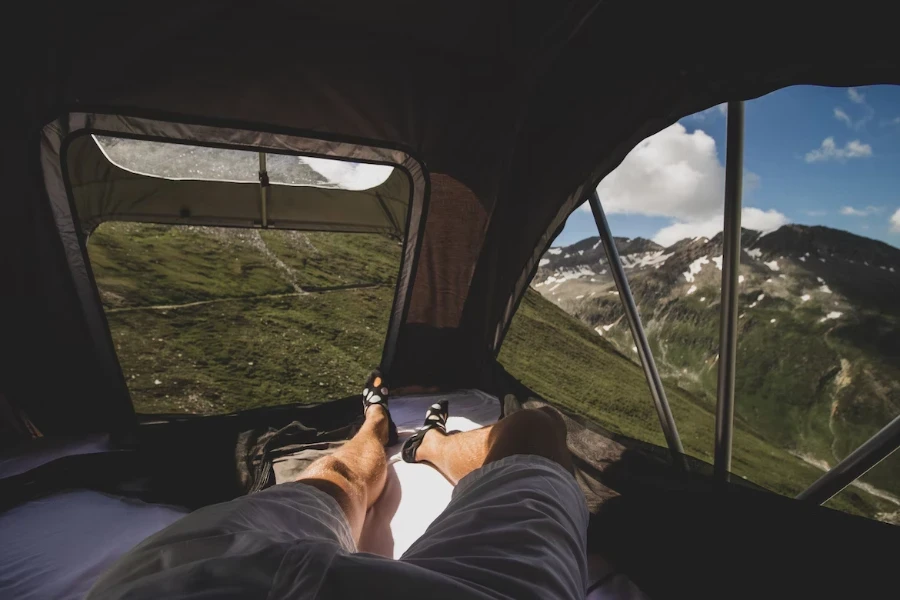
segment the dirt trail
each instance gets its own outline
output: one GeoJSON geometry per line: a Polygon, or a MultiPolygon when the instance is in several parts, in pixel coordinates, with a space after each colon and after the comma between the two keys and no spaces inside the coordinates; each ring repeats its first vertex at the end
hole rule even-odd
{"type": "Polygon", "coordinates": [[[377,283],[365,283],[319,288],[309,288],[301,292],[244,296],[221,298],[176,304],[154,305],[113,308],[105,308],[107,314],[145,310],[156,310],[160,311],[173,310],[219,303],[261,299],[276,299],[290,297],[297,297],[320,293],[325,293],[357,289],[364,289],[381,287],[385,284],[377,283]]]}

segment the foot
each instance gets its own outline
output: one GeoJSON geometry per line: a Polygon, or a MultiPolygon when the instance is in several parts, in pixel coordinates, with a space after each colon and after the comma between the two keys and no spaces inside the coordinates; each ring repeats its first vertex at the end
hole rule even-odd
{"type": "Polygon", "coordinates": [[[368,415],[369,409],[375,406],[381,407],[374,412],[382,412],[387,416],[388,422],[388,435],[387,446],[396,444],[398,440],[398,436],[396,427],[392,419],[388,408],[389,390],[382,377],[380,371],[376,370],[372,372],[367,380],[362,396],[364,415],[368,415]]]}
{"type": "Polygon", "coordinates": [[[447,400],[443,400],[439,402],[432,404],[426,412],[424,424],[416,433],[405,441],[401,451],[401,455],[404,461],[410,463],[418,462],[416,458],[416,454],[427,433],[433,429],[438,431],[443,434],[446,434],[446,424],[448,417],[449,409],[447,400]]]}

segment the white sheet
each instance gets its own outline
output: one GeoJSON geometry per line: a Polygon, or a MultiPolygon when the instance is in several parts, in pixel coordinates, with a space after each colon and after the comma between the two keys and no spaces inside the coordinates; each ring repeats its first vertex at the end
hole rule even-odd
{"type": "Polygon", "coordinates": [[[0,530],[3,542],[0,546],[0,599],[33,600],[80,600],[101,573],[123,554],[145,538],[168,526],[189,511],[170,506],[154,505],[86,490],[78,490],[59,493],[18,506],[0,514],[0,530]]]}

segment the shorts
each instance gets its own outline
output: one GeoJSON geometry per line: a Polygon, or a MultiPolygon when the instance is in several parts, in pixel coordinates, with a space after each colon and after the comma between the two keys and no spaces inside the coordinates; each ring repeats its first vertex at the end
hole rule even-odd
{"type": "Polygon", "coordinates": [[[191,599],[250,598],[285,599],[378,598],[432,600],[443,598],[466,599],[584,599],[587,574],[586,543],[588,513],[584,498],[572,475],[550,459],[529,455],[516,455],[491,463],[460,480],[446,509],[399,560],[356,552],[349,525],[336,500],[318,489],[301,483],[282,484],[253,495],[198,510],[141,543],[125,556],[96,583],[87,597],[92,600],[119,598],[164,598],[191,599]]]}

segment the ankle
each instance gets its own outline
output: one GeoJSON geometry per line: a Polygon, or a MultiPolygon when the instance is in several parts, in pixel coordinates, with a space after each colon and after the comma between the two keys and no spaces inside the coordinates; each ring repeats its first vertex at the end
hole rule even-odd
{"type": "Polygon", "coordinates": [[[423,461],[433,462],[432,458],[439,456],[442,439],[446,434],[438,428],[434,427],[426,431],[423,437],[420,445],[416,452],[416,460],[423,461]]]}
{"type": "Polygon", "coordinates": [[[368,407],[365,413],[365,418],[364,427],[371,427],[378,439],[384,443],[388,442],[389,432],[389,415],[386,407],[380,404],[373,404],[368,407]]]}

